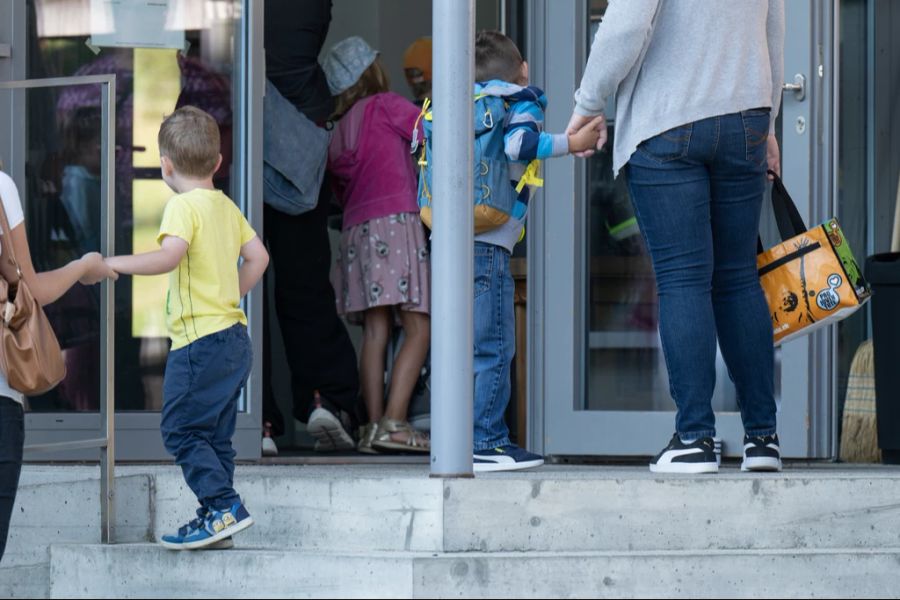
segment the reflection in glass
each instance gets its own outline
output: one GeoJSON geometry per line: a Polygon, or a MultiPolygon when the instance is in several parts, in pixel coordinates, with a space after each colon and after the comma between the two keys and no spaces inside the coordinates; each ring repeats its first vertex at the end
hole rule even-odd
{"type": "MultiPolygon", "coordinates": [[[[27,78],[115,74],[115,246],[117,254],[154,250],[163,208],[172,194],[161,178],[156,136],[163,117],[182,105],[195,105],[215,116],[221,131],[223,164],[215,179],[216,185],[232,198],[240,197],[231,191],[234,37],[240,17],[240,0],[210,0],[177,4],[177,26],[184,29],[185,49],[110,47],[90,48],[86,43],[91,35],[91,3],[42,0],[26,0],[28,29],[27,78]]],[[[26,146],[27,221],[36,265],[40,270],[52,269],[84,251],[99,250],[100,212],[100,86],[75,86],[59,90],[33,90],[27,99],[26,146]]],[[[135,278],[116,286],[116,410],[160,410],[162,377],[169,347],[164,316],[167,278],[135,278]]],[[[47,310],[64,345],[69,375],[62,385],[48,395],[31,399],[32,411],[92,411],[98,408],[100,374],[99,355],[99,290],[76,287],[47,310]]]]}

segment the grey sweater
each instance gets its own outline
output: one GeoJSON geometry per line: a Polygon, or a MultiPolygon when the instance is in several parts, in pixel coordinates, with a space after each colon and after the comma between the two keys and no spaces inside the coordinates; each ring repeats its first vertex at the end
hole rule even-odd
{"type": "Polygon", "coordinates": [[[641,142],[674,127],[709,117],[762,107],[772,107],[772,128],[780,106],[783,77],[784,0],[611,0],[595,37],[579,90],[575,92],[576,114],[594,116],[604,113],[607,98],[615,93],[616,107],[613,167],[616,174],[628,161],[641,142]]]}

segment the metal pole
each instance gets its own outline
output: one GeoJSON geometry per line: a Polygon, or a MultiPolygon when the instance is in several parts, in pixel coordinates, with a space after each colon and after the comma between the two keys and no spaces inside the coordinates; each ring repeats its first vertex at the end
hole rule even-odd
{"type": "MultiPolygon", "coordinates": [[[[114,342],[115,316],[114,284],[109,280],[102,282],[101,311],[103,317],[101,324],[101,363],[103,370],[101,385],[101,429],[106,440],[105,446],[101,448],[100,465],[101,541],[106,544],[114,543],[115,505],[115,363],[114,342]]],[[[102,137],[105,154],[103,168],[104,202],[101,208],[101,221],[106,229],[101,243],[104,256],[114,255],[115,249],[115,185],[116,83],[114,75],[106,85],[102,99],[102,137]]]]}
{"type": "Polygon", "coordinates": [[[432,416],[431,477],[471,477],[473,472],[473,269],[474,251],[473,228],[473,174],[474,132],[473,125],[474,41],[474,0],[433,0],[433,91],[434,107],[432,273],[432,416]]]}

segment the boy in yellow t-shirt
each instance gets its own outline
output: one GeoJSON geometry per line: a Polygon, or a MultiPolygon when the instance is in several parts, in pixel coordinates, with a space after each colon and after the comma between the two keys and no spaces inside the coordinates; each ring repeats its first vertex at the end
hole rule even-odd
{"type": "Polygon", "coordinates": [[[231,546],[230,536],[252,525],[253,521],[233,487],[234,455],[231,440],[235,430],[237,401],[251,369],[252,353],[240,300],[259,281],[269,262],[266,249],[235,204],[213,185],[212,178],[221,164],[219,132],[216,121],[202,110],[185,105],[164,120],[158,134],[163,178],[176,195],[167,202],[158,238],[160,249],[150,253],[107,258],[107,264],[118,273],[144,275],[169,274],[169,291],[166,305],[167,323],[172,342],[165,373],[161,430],[166,449],[173,455],[200,504],[196,518],[180,528],[176,534],[163,536],[160,543],[170,549],[194,549],[211,546],[231,546]]]}

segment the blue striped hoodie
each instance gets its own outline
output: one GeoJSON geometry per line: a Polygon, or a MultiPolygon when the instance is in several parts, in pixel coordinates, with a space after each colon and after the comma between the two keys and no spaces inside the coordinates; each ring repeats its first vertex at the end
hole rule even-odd
{"type": "MultiPolygon", "coordinates": [[[[509,160],[509,172],[512,186],[516,187],[530,162],[568,154],[568,137],[564,134],[551,134],[543,131],[547,99],[543,91],[535,86],[524,87],[499,80],[493,80],[475,84],[475,93],[503,97],[509,105],[504,122],[504,142],[506,155],[509,160]]],[[[476,236],[475,241],[501,246],[511,252],[521,235],[525,217],[521,220],[511,217],[508,222],[497,228],[476,236]]],[[[534,192],[533,186],[527,184],[519,194],[519,201],[527,206],[534,192]]]]}

